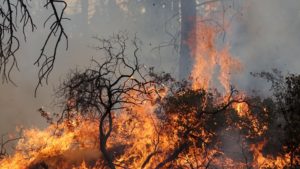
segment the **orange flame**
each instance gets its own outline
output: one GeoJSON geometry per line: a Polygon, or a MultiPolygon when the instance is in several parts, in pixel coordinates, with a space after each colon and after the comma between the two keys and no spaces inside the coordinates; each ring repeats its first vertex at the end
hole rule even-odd
{"type": "Polygon", "coordinates": [[[193,89],[207,89],[212,87],[216,87],[213,82],[214,82],[214,76],[217,75],[219,82],[227,93],[230,92],[230,85],[231,73],[241,71],[242,67],[240,61],[233,57],[230,53],[228,44],[222,47],[223,48],[218,49],[216,44],[218,37],[222,30],[217,29],[213,24],[207,23],[203,21],[199,21],[194,31],[189,35],[192,37],[196,37],[197,41],[197,45],[193,44],[194,42],[190,41],[188,42],[192,52],[195,61],[193,69],[191,73],[191,78],[193,86],[193,89]],[[221,69],[217,73],[217,68],[221,69]]]}
{"type": "Polygon", "coordinates": [[[287,166],[290,162],[290,158],[288,155],[288,154],[281,156],[271,157],[273,156],[269,155],[266,156],[262,154],[264,145],[268,142],[265,140],[259,143],[250,145],[250,150],[253,151],[254,161],[253,167],[254,166],[257,168],[283,168],[287,166]]]}

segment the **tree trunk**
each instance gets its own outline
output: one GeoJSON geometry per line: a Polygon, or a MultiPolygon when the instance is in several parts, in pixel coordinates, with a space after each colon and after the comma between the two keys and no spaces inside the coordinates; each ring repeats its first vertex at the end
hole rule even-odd
{"type": "Polygon", "coordinates": [[[196,27],[196,4],[195,0],[181,0],[181,9],[180,7],[181,15],[181,36],[180,49],[179,70],[179,78],[180,80],[188,78],[190,73],[192,69],[192,64],[193,60],[191,50],[187,42],[189,41],[191,42],[192,40],[194,47],[196,44],[196,37],[194,36],[190,36],[190,34],[196,27]]]}
{"type": "Polygon", "coordinates": [[[81,27],[81,31],[87,31],[88,25],[88,12],[89,4],[89,0],[81,0],[81,17],[82,15],[81,20],[82,18],[81,24],[80,24],[82,28],[81,27]]]}
{"type": "Polygon", "coordinates": [[[112,118],[111,114],[110,109],[101,117],[99,127],[99,134],[100,146],[100,150],[110,169],[115,169],[115,166],[113,162],[113,158],[110,152],[107,151],[107,146],[106,148],[107,141],[109,137],[112,130],[112,118]],[[105,130],[104,128],[106,116],[107,117],[109,118],[108,123],[109,121],[109,128],[107,132],[103,131],[105,130]]]}

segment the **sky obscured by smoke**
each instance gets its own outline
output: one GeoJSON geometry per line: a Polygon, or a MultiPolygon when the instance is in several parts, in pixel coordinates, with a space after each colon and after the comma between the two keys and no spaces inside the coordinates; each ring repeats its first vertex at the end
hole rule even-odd
{"type": "MultiPolygon", "coordinates": [[[[36,99],[34,96],[34,89],[37,82],[37,68],[33,64],[40,51],[41,45],[47,34],[48,29],[41,29],[37,32],[28,36],[28,43],[24,43],[19,54],[19,60],[20,72],[13,72],[13,78],[18,86],[16,87],[10,84],[2,84],[0,88],[0,133],[10,132],[18,125],[44,127],[45,123],[36,110],[42,106],[46,110],[51,112],[60,110],[52,102],[54,98],[53,88],[57,87],[64,78],[69,70],[76,68],[83,69],[89,66],[90,59],[97,56],[97,52],[90,48],[96,43],[91,37],[96,36],[106,37],[119,31],[126,30],[131,34],[136,34],[143,41],[141,50],[142,60],[147,64],[151,66],[156,66],[158,71],[169,71],[177,73],[178,55],[172,52],[172,47],[162,49],[160,53],[152,48],[171,39],[166,33],[166,21],[172,18],[171,8],[171,3],[156,0],[142,1],[131,1],[131,6],[135,7],[126,11],[126,9],[114,6],[110,6],[109,0],[97,4],[96,1],[92,1],[96,8],[102,8],[97,12],[95,12],[93,17],[89,16],[91,24],[81,18],[80,14],[74,14],[70,15],[71,20],[66,25],[70,37],[69,51],[60,50],[55,66],[54,70],[51,75],[49,85],[40,88],[36,99]],[[137,11],[131,12],[132,9],[137,11]]],[[[234,77],[234,83],[238,84],[240,89],[249,90],[255,89],[265,91],[269,87],[262,81],[249,76],[249,72],[259,72],[264,70],[268,71],[273,68],[277,68],[285,71],[300,73],[300,59],[299,55],[300,51],[300,0],[288,0],[284,1],[280,0],[239,0],[238,2],[243,9],[242,14],[235,18],[232,27],[232,37],[230,37],[232,46],[231,50],[234,56],[238,57],[244,65],[244,72],[234,77]]],[[[168,28],[172,33],[177,27],[178,21],[174,20],[168,28]]],[[[42,20],[48,16],[41,17],[39,27],[42,28],[42,20]]],[[[36,16],[44,12],[37,10],[36,16]]]]}
{"type": "Polygon", "coordinates": [[[300,23],[300,1],[296,0],[289,0],[285,1],[277,0],[252,0],[250,1],[244,1],[244,10],[243,15],[236,20],[233,32],[232,53],[241,59],[245,68],[244,73],[239,76],[238,83],[244,88],[248,90],[256,89],[257,90],[268,90],[268,87],[263,80],[252,78],[249,74],[249,72],[254,72],[269,71],[273,68],[281,69],[284,73],[291,72],[299,73],[300,71],[300,23]]]}

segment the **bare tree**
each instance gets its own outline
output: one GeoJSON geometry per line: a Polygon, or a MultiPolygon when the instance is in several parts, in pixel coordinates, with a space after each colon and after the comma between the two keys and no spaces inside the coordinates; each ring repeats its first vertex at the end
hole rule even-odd
{"type": "Polygon", "coordinates": [[[88,69],[83,72],[76,72],[72,74],[70,79],[63,84],[59,93],[71,102],[66,106],[67,110],[63,117],[70,118],[70,110],[75,109],[82,113],[82,115],[87,115],[90,110],[96,111],[99,119],[99,132],[100,150],[109,167],[113,169],[115,168],[112,152],[109,152],[107,148],[107,142],[113,129],[113,117],[117,111],[123,109],[125,104],[141,104],[145,97],[143,96],[149,92],[147,87],[153,82],[147,80],[146,76],[143,72],[144,67],[138,63],[138,51],[139,51],[137,38],[134,38],[131,42],[133,46],[133,54],[127,57],[127,52],[130,51],[129,46],[127,46],[129,39],[126,34],[120,34],[114,35],[108,39],[94,38],[101,44],[94,49],[100,50],[105,57],[103,58],[101,63],[93,59],[92,61],[96,66],[88,69]]]}
{"type": "Polygon", "coordinates": [[[187,1],[181,0],[181,6],[180,10],[181,16],[181,33],[180,50],[179,71],[179,78],[182,79],[187,79],[192,68],[192,61],[193,63],[192,53],[191,49],[188,43],[191,37],[193,38],[192,41],[194,46],[198,45],[197,44],[197,38],[194,36],[189,35],[191,32],[195,31],[196,27],[196,12],[197,14],[196,7],[196,2],[195,0],[191,0],[187,1]]]}

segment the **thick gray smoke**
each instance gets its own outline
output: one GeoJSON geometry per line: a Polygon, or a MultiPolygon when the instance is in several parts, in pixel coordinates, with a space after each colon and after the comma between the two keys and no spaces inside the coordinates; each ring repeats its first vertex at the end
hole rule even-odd
{"type": "Polygon", "coordinates": [[[285,1],[279,0],[251,0],[253,1],[244,0],[243,5],[242,16],[237,17],[237,18],[233,34],[232,52],[242,60],[245,68],[244,73],[242,74],[236,79],[242,88],[249,90],[255,89],[265,91],[269,89],[265,82],[260,79],[256,79],[250,76],[249,72],[271,71],[272,68],[276,68],[283,71],[284,73],[291,72],[300,73],[300,55],[299,57],[300,49],[299,47],[300,43],[300,0],[289,0],[285,1]]]}
{"type": "MultiPolygon", "coordinates": [[[[151,66],[156,66],[157,70],[171,71],[176,73],[178,70],[178,55],[169,51],[174,48],[171,47],[160,50],[151,50],[160,43],[170,41],[171,37],[166,32],[166,25],[168,30],[174,33],[174,29],[178,28],[178,20],[173,21],[168,25],[165,24],[167,20],[171,20],[174,13],[170,11],[175,7],[168,1],[151,0],[143,1],[131,1],[129,4],[135,8],[129,8],[129,12],[120,11],[120,8],[112,5],[112,0],[100,1],[94,6],[100,9],[95,12],[94,17],[89,17],[90,24],[79,14],[74,14],[70,17],[72,21],[67,22],[66,26],[69,33],[69,51],[64,51],[62,46],[58,56],[54,70],[50,78],[50,84],[41,88],[38,92],[37,98],[33,98],[34,88],[37,82],[37,68],[33,64],[40,51],[41,44],[49,31],[41,29],[35,33],[28,36],[28,43],[24,43],[18,57],[20,68],[20,72],[14,72],[13,77],[18,86],[17,88],[10,84],[4,84],[0,86],[0,133],[12,131],[16,125],[34,126],[41,127],[45,125],[45,121],[39,116],[37,109],[41,107],[50,112],[59,111],[51,102],[53,99],[53,88],[59,84],[64,78],[69,70],[77,67],[83,69],[89,66],[89,60],[93,57],[97,57],[97,52],[90,48],[96,42],[90,37],[98,35],[106,37],[121,30],[126,30],[132,34],[137,33],[137,36],[143,41],[142,50],[142,60],[151,66]],[[135,9],[135,12],[131,12],[130,9],[135,9]]],[[[300,33],[298,33],[300,26],[300,0],[289,0],[285,1],[279,0],[240,0],[240,6],[244,8],[242,11],[242,16],[236,17],[233,28],[232,53],[236,56],[240,58],[245,67],[244,73],[236,76],[234,80],[239,84],[241,88],[247,90],[256,89],[267,90],[266,84],[253,78],[249,74],[249,72],[257,72],[274,68],[282,69],[283,71],[300,72],[300,60],[298,55],[300,52],[300,33]]],[[[36,16],[41,19],[38,25],[42,29],[42,22],[47,16],[42,11],[36,10],[36,16]]]]}

